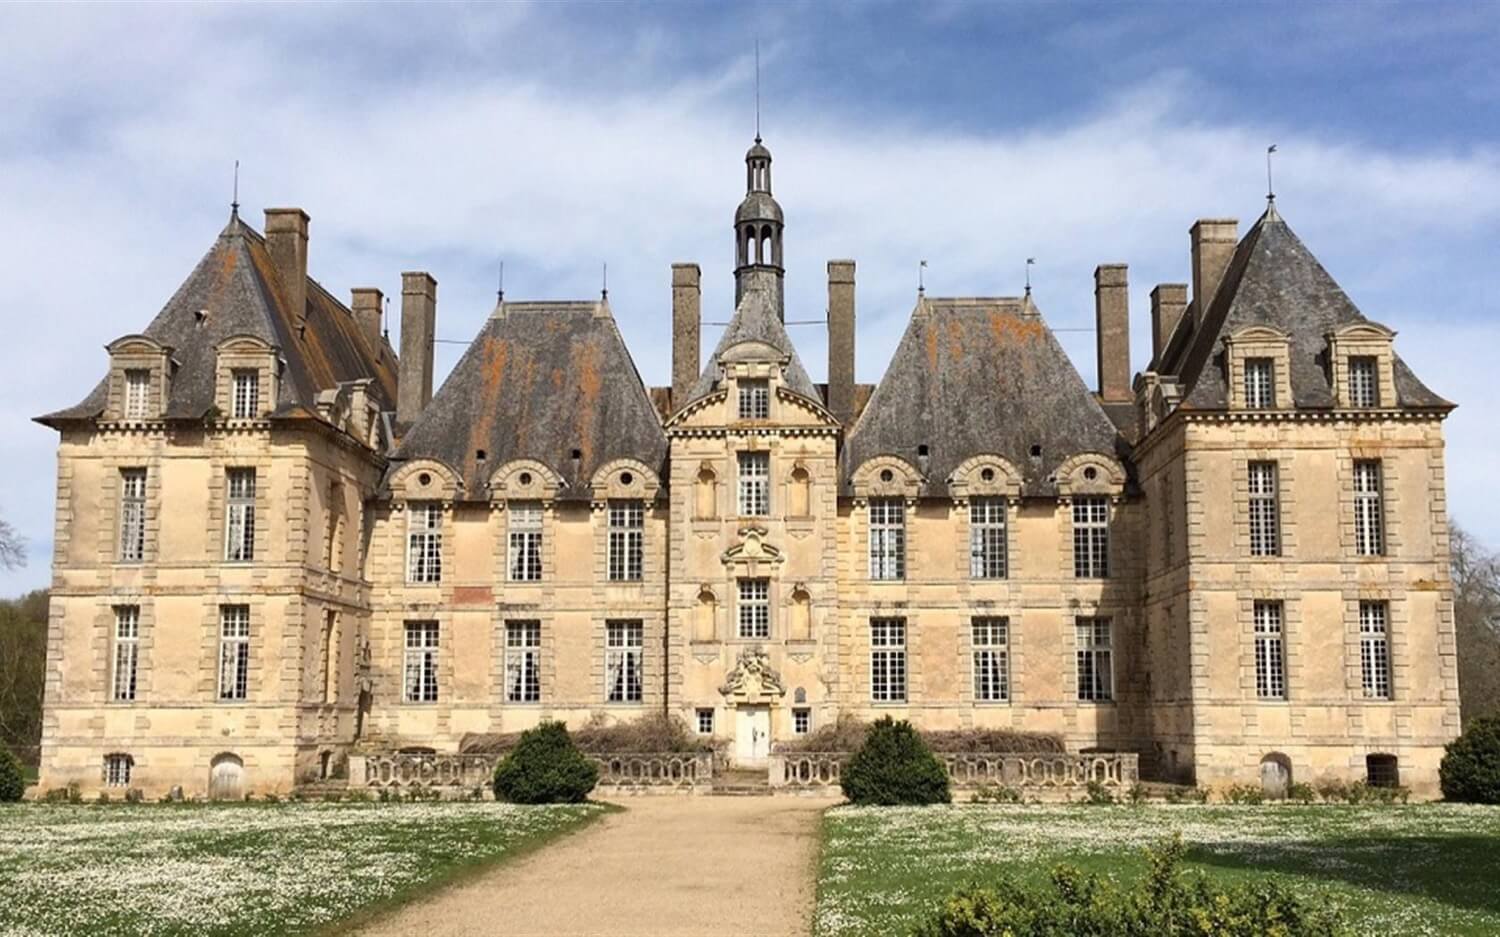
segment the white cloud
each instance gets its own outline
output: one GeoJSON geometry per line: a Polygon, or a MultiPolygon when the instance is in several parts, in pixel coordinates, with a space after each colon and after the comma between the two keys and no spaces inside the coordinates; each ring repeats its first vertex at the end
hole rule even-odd
{"type": "MultiPolygon", "coordinates": [[[[0,254],[9,260],[12,339],[0,352],[10,386],[0,403],[10,442],[0,469],[0,511],[37,542],[50,536],[54,435],[24,420],[82,397],[105,365],[101,344],[146,323],[206,249],[225,218],[231,160],[242,159],[246,206],[299,204],[312,214],[311,271],[337,295],[364,284],[398,294],[398,271],[426,266],[440,279],[440,335],[468,340],[492,305],[495,259],[505,256],[509,296],[561,298],[593,295],[608,260],[612,305],[648,382],[666,383],[670,262],[695,259],[705,267],[705,318],[727,319],[732,301],[730,216],[743,192],[749,62],[665,83],[634,77],[611,95],[571,91],[565,75],[471,66],[476,50],[525,40],[515,21],[476,23],[452,68],[436,67],[430,41],[453,30],[401,20],[412,28],[410,77],[386,54],[365,87],[347,53],[323,71],[298,56],[341,31],[387,50],[401,34],[320,11],[301,21],[310,34],[291,46],[239,15],[167,16],[147,35],[128,17],[71,12],[64,23],[28,24],[34,39],[0,74],[18,121],[0,132],[0,254]]],[[[768,129],[777,195],[787,211],[789,319],[820,318],[826,296],[823,262],[852,255],[859,263],[859,377],[877,380],[913,305],[917,260],[927,259],[932,294],[1018,294],[1026,256],[1037,256],[1036,299],[1056,327],[1092,324],[1092,267],[1101,261],[1131,263],[1134,361],[1149,357],[1148,291],[1155,282],[1187,279],[1187,228],[1196,216],[1239,215],[1247,226],[1262,206],[1264,144],[1278,142],[1278,205],[1367,314],[1401,331],[1397,346],[1437,391],[1474,407],[1449,423],[1452,510],[1494,543],[1500,530],[1479,466],[1497,455],[1491,426],[1479,411],[1483,349],[1496,347],[1500,329],[1481,309],[1432,308],[1430,297],[1458,292],[1470,298],[1500,223],[1500,156],[1495,152],[1380,152],[1305,129],[1213,123],[1194,118],[1195,87],[1181,72],[1103,99],[1094,112],[1044,127],[964,134],[891,118],[874,128],[808,91],[780,107],[768,129]]],[[[824,372],[822,330],[803,326],[793,331],[813,375],[824,372]]],[[[1067,331],[1063,342],[1092,383],[1092,335],[1067,331]]],[[[0,579],[0,587],[44,582],[47,556],[36,556],[31,573],[0,579]]],[[[644,76],[663,42],[647,35],[637,45],[644,76]]],[[[455,361],[460,346],[442,346],[440,367],[455,361]]],[[[565,48],[567,36],[545,35],[536,41],[565,48]]]]}

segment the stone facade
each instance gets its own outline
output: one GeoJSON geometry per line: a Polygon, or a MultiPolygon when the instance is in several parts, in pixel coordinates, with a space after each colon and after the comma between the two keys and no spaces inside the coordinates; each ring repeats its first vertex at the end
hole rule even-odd
{"type": "Polygon", "coordinates": [[[929,729],[1002,728],[1058,733],[1073,753],[1117,752],[1144,776],[1205,784],[1367,779],[1433,793],[1442,745],[1459,731],[1441,432],[1450,405],[1423,386],[1393,351],[1392,332],[1363,318],[1271,208],[1242,240],[1233,221],[1202,221],[1192,228],[1192,283],[1153,290],[1153,362],[1130,382],[1126,267],[1097,270],[1099,387],[1087,389],[1027,297],[917,300],[907,333],[878,387],[854,383],[854,262],[829,262],[829,385],[813,384],[783,326],[783,212],[770,192],[770,153],[758,140],[747,156],[747,196],[735,214],[736,312],[705,367],[700,367],[699,268],[676,264],[671,277],[672,387],[643,385],[605,302],[501,303],[437,394],[431,393],[436,281],[424,272],[403,274],[403,356],[379,334],[380,292],[355,289],[352,312],[306,277],[308,217],[296,209],[270,211],[264,239],[237,218],[147,331],[110,344],[110,373],[81,405],[40,418],[59,431],[57,521],[41,784],[227,796],[286,789],[360,766],[460,752],[466,738],[525,730],[543,720],[628,720],[663,711],[712,736],[743,766],[776,765],[771,747],[847,715],[908,718],[929,729]]]}

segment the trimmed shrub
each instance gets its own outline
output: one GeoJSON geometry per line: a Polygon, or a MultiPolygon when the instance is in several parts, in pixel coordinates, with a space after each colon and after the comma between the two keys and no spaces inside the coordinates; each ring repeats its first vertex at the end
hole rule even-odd
{"type": "Polygon", "coordinates": [[[1500,804],[1500,716],[1486,716],[1473,721],[1460,737],[1447,745],[1439,770],[1441,789],[1446,800],[1485,804],[1500,804]]]}
{"type": "Polygon", "coordinates": [[[5,745],[0,745],[0,803],[21,801],[25,786],[20,763],[5,745]]]}
{"type": "MultiPolygon", "coordinates": [[[[1048,733],[1027,732],[1008,729],[968,729],[960,730],[917,731],[922,739],[934,752],[953,753],[978,752],[1033,753],[1065,753],[1067,749],[1060,736],[1048,733]]],[[[785,752],[853,752],[861,749],[871,725],[848,713],[840,713],[833,723],[825,724],[805,736],[775,743],[775,750],[785,752]]]]}
{"type": "Polygon", "coordinates": [[[1110,935],[1114,937],[1198,937],[1209,934],[1225,937],[1341,937],[1351,932],[1335,912],[1309,906],[1274,879],[1228,885],[1211,882],[1201,875],[1185,876],[1179,870],[1185,849],[1179,836],[1147,851],[1148,872],[1130,888],[1094,873],[1086,874],[1066,865],[1053,869],[1048,890],[1026,889],[1004,879],[995,887],[970,886],[949,896],[941,912],[916,930],[917,937],[1016,937],[1020,935],[1110,935]]]}
{"type": "Polygon", "coordinates": [[[599,770],[576,747],[564,724],[560,722],[545,722],[523,733],[514,749],[498,765],[494,775],[493,788],[496,799],[525,804],[558,803],[575,803],[584,801],[597,783],[599,770]]]}
{"type": "MultiPolygon", "coordinates": [[[[584,726],[571,733],[574,744],[581,751],[589,753],[708,753],[716,750],[716,740],[695,734],[683,719],[675,715],[656,713],[647,714],[628,722],[609,722],[605,714],[595,712],[584,726]]],[[[460,752],[467,754],[506,754],[514,750],[520,741],[521,733],[467,733],[460,739],[460,752]]]]}
{"type": "Polygon", "coordinates": [[[895,722],[888,716],[871,725],[863,745],[843,768],[841,778],[842,793],[853,803],[880,805],[918,805],[951,802],[951,797],[946,770],[908,721],[895,722]]]}

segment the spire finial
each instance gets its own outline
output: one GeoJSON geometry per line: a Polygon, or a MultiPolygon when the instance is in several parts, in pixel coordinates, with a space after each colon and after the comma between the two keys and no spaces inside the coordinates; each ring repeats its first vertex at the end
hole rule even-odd
{"type": "Polygon", "coordinates": [[[1034,257],[1027,257],[1025,263],[1025,296],[1030,298],[1032,291],[1032,287],[1030,277],[1030,272],[1031,268],[1036,262],[1034,257]]]}
{"type": "Polygon", "coordinates": [[[389,325],[389,316],[390,298],[385,296],[384,301],[384,311],[383,334],[384,338],[388,341],[390,336],[389,325]]]}
{"type": "Polygon", "coordinates": [[[1267,195],[1268,205],[1273,204],[1275,199],[1274,188],[1272,180],[1272,154],[1277,153],[1277,145],[1274,143],[1268,146],[1266,153],[1267,183],[1268,190],[1267,195]]]}
{"type": "Polygon", "coordinates": [[[755,143],[761,143],[760,115],[760,69],[759,40],[758,35],[755,40],[755,143]]]}
{"type": "Polygon", "coordinates": [[[232,217],[237,218],[239,205],[238,196],[238,185],[240,161],[237,158],[234,163],[232,203],[231,203],[232,217]]]}
{"type": "Polygon", "coordinates": [[[602,300],[607,300],[608,296],[607,273],[607,262],[603,262],[602,267],[602,274],[601,297],[602,300]]]}
{"type": "Polygon", "coordinates": [[[925,278],[924,274],[925,270],[928,266],[928,262],[924,259],[919,261],[919,283],[918,292],[920,296],[925,294],[925,278]]]}
{"type": "Polygon", "coordinates": [[[503,303],[504,291],[504,262],[502,258],[499,262],[499,267],[497,289],[497,304],[503,303]]]}

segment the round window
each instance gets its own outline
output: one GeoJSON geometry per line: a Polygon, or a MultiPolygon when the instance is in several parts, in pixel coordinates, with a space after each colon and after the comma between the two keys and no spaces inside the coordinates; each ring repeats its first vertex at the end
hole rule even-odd
{"type": "Polygon", "coordinates": [[[995,475],[993,468],[985,468],[981,471],[980,476],[981,480],[988,482],[993,482],[995,475]]]}
{"type": "Polygon", "coordinates": [[[1092,481],[1096,479],[1097,475],[1097,470],[1093,467],[1086,467],[1083,472],[1083,477],[1087,480],[1092,481]]]}
{"type": "Polygon", "coordinates": [[[523,472],[519,474],[518,479],[519,484],[523,486],[529,486],[532,482],[532,475],[528,472],[523,472]]]}
{"type": "Polygon", "coordinates": [[[431,484],[432,476],[426,472],[421,472],[417,477],[417,481],[420,486],[425,487],[431,484]]]}
{"type": "Polygon", "coordinates": [[[619,477],[619,480],[622,485],[628,486],[632,484],[634,480],[633,474],[629,472],[622,472],[619,477]]]}
{"type": "Polygon", "coordinates": [[[889,469],[881,470],[879,477],[882,482],[890,483],[894,478],[894,473],[889,469]]]}

